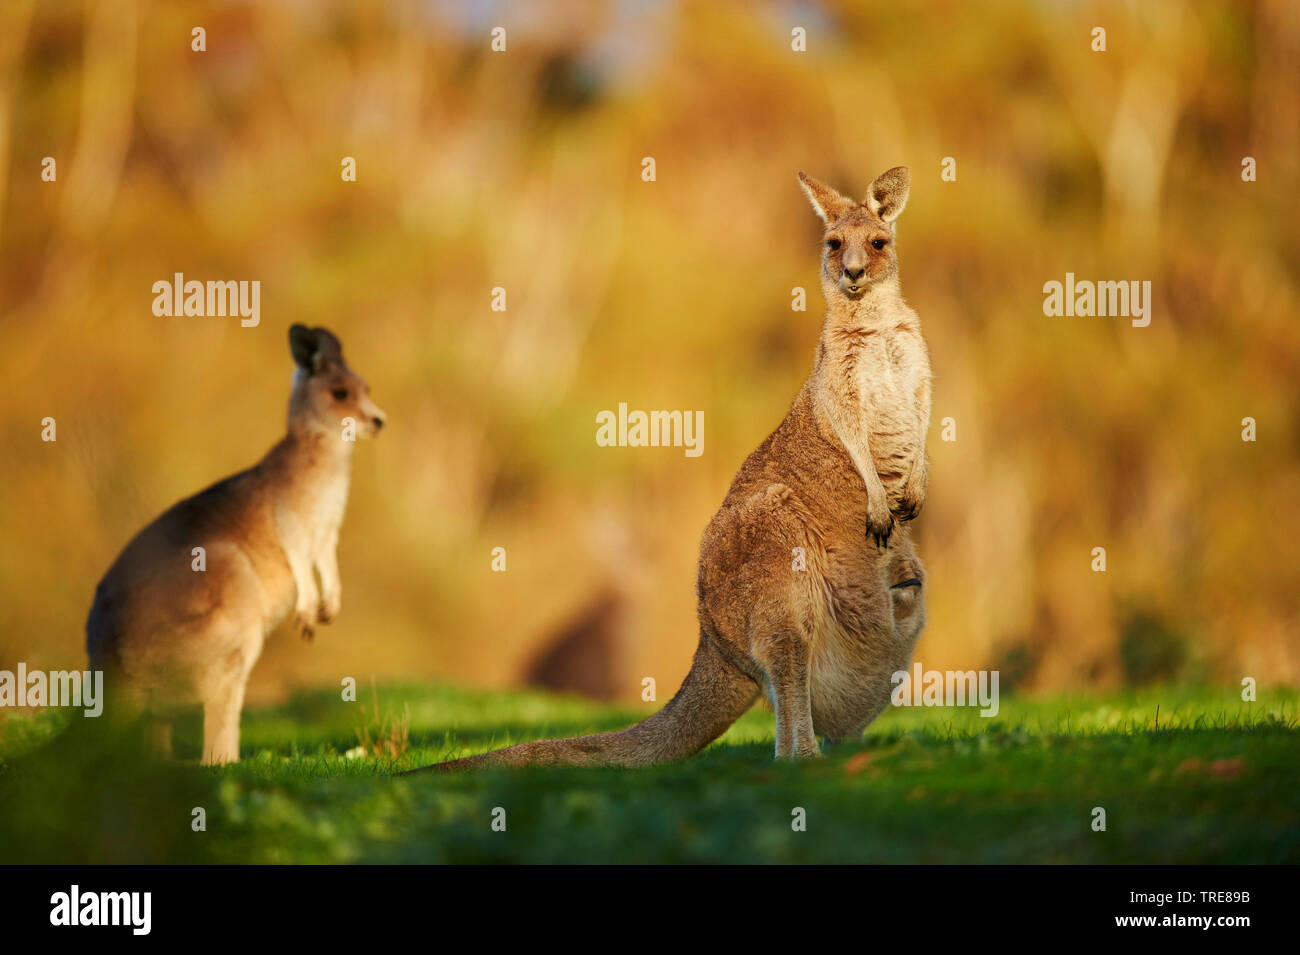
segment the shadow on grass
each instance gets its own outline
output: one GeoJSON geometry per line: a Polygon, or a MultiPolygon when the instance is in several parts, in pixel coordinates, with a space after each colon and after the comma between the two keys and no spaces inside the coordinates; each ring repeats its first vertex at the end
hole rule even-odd
{"type": "Polygon", "coordinates": [[[918,710],[888,713],[859,741],[838,745],[824,759],[795,763],[773,761],[770,712],[750,712],[719,742],[686,761],[644,769],[559,768],[491,769],[468,774],[389,778],[394,771],[534,738],[622,729],[643,714],[538,694],[482,694],[438,688],[379,690],[380,705],[412,710],[411,746],[402,761],[344,758],[363,711],[328,691],[296,695],[286,706],[247,712],[242,763],[217,769],[147,763],[140,758],[137,730],[76,718],[70,724],[41,717],[7,735],[0,775],[0,862],[885,862],[1293,862],[1300,858],[1300,742],[1291,694],[1257,707],[1226,706],[1220,690],[1051,701],[1004,700],[1004,720],[918,710]],[[207,810],[207,833],[190,829],[194,807],[207,810]],[[1108,810],[1107,832],[1089,826],[1095,806],[1108,810]],[[804,829],[793,826],[799,811],[807,815],[804,829]],[[492,828],[501,813],[507,828],[492,828]]]}
{"type": "Polygon", "coordinates": [[[140,864],[170,861],[180,856],[199,862],[208,860],[208,842],[191,828],[193,808],[212,806],[213,779],[186,766],[162,764],[143,758],[141,726],[122,725],[103,720],[78,718],[49,741],[6,763],[0,771],[0,845],[5,863],[140,864]]]}

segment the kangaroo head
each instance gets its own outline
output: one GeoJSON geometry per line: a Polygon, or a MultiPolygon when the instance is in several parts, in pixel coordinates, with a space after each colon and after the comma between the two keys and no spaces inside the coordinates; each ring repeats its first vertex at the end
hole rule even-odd
{"type": "Polygon", "coordinates": [[[894,248],[894,222],[906,204],[910,186],[910,177],[907,167],[898,166],[883,172],[869,185],[865,199],[861,204],[845,197],[832,188],[799,172],[799,181],[815,210],[826,226],[822,267],[822,285],[829,303],[838,297],[854,301],[861,299],[870,289],[897,277],[897,260],[894,248]]]}
{"type": "Polygon", "coordinates": [[[368,385],[344,362],[340,341],[322,326],[312,329],[296,323],[289,330],[290,351],[296,364],[289,414],[290,426],[308,432],[340,434],[345,417],[356,421],[356,434],[373,437],[383,427],[387,415],[370,399],[368,385]]]}

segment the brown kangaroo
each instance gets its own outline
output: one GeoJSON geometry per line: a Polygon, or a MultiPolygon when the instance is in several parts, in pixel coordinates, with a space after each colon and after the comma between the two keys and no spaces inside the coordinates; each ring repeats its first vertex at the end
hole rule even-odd
{"type": "Polygon", "coordinates": [[[326,329],[293,325],[288,338],[296,366],[288,416],[288,433],[258,464],[172,506],[131,540],[99,583],[86,625],[87,648],[92,668],[105,670],[115,698],[150,713],[151,744],[157,756],[171,756],[169,709],[201,702],[204,715],[203,763],[226,763],[239,759],[239,722],[247,680],[270,630],[294,610],[296,628],[309,640],[317,623],[329,623],[340,611],[341,590],[335,549],[347,499],[353,437],[375,435],[385,423],[385,415],[370,399],[366,383],[345,365],[339,340],[326,329]]]}
{"type": "Polygon", "coordinates": [[[745,461],[703,537],[697,585],[701,634],[693,665],[677,694],[655,715],[625,730],[564,739],[538,740],[413,771],[452,771],[494,765],[651,765],[693,755],[719,736],[763,694],[775,709],[777,758],[819,756],[818,734],[833,742],[858,735],[889,702],[892,673],[907,669],[924,620],[923,573],[905,524],[919,513],[927,483],[924,446],[930,411],[930,370],[918,317],[900,298],[893,224],[909,197],[909,173],[897,166],[873,180],[861,205],[801,173],[799,180],[826,228],[821,280],[828,307],[813,370],[782,423],[745,461]]]}

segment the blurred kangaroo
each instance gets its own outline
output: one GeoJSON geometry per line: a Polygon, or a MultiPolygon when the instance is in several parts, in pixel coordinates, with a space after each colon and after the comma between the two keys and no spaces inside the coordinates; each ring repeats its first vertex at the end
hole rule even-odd
{"type": "Polygon", "coordinates": [[[893,227],[908,198],[910,181],[906,168],[896,166],[873,180],[861,204],[800,173],[799,181],[826,227],[820,279],[828,306],[812,371],[782,423],[744,462],[717,514],[703,533],[697,583],[700,640],[691,669],[676,695],[659,712],[629,729],[574,738],[538,740],[413,771],[452,771],[492,765],[651,765],[692,755],[720,735],[763,694],[775,710],[777,758],[818,756],[818,734],[833,742],[858,735],[890,701],[892,673],[907,669],[924,621],[923,573],[906,525],[922,507],[926,484],[925,440],[930,414],[930,369],[918,317],[901,299],[893,227]]]}
{"type": "Polygon", "coordinates": [[[384,426],[385,416],[369,397],[368,385],[345,364],[339,340],[326,329],[294,325],[289,331],[290,350],[296,366],[289,405],[288,432],[258,464],[172,506],[131,540],[98,584],[86,627],[91,667],[104,670],[118,698],[142,707],[150,716],[150,744],[156,755],[171,755],[170,708],[197,702],[203,704],[203,762],[211,765],[239,760],[239,722],[247,680],[269,632],[291,612],[304,639],[311,639],[317,623],[329,623],[340,611],[341,592],[336,549],[347,497],[354,436],[373,436],[384,426]],[[204,548],[202,570],[194,548],[204,548]]]}

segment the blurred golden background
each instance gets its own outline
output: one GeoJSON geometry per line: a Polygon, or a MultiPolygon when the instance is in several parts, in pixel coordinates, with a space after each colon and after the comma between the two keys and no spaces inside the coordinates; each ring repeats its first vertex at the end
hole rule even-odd
{"type": "Polygon", "coordinates": [[[1158,681],[1299,683],[1300,375],[1298,166],[1300,162],[1300,4],[1286,2],[998,3],[484,2],[7,2],[0,9],[0,375],[7,393],[0,419],[0,668],[84,666],[84,620],[96,582],[130,536],[172,502],[253,463],[282,435],[291,371],[285,331],[295,321],[330,327],[390,418],[382,438],[359,447],[340,549],[344,612],[307,648],[282,630],[253,674],[254,699],[343,677],[441,679],[491,687],[546,682],[631,701],[651,675],[665,700],[686,670],[697,638],[693,596],[698,538],[745,455],[776,426],[810,368],[823,308],[817,280],[820,227],[794,180],[799,168],[856,196],[887,166],[909,164],[914,184],[898,229],[903,290],[923,319],[935,373],[929,499],[916,531],[929,574],[929,622],[916,655],[928,668],[1002,667],[1004,689],[1054,690],[1158,681]],[[704,410],[704,453],[597,447],[595,415],[618,407],[704,410]],[[1042,285],[1070,271],[1080,278],[1152,281],[1153,320],[1044,317],[1042,285]],[[261,320],[154,317],[152,285],[177,271],[189,278],[262,281],[261,320]],[[791,311],[793,287],[808,289],[808,311],[791,311]],[[492,27],[506,27],[507,51],[490,50],[492,27]],[[1106,547],[1107,572],[1092,572],[1092,548],[1106,547]],[[356,157],[357,182],[341,180],[342,158],[356,157]],[[44,417],[57,419],[57,442],[40,440],[44,417]],[[492,288],[507,289],[507,311],[491,310],[492,288]],[[1242,418],[1257,420],[1258,441],[1242,441],[1242,418]],[[206,53],[191,50],[192,28],[206,29],[206,53]],[[1258,181],[1242,182],[1245,156],[1257,160],[1258,181]],[[57,181],[41,181],[43,158],[55,157],[57,181]],[[940,180],[944,156],[956,160],[956,181],[940,180]],[[496,546],[506,548],[507,571],[491,571],[496,546]],[[955,420],[956,441],[940,441],[942,419],[955,420]],[[1106,52],[1091,49],[1095,26],[1106,28],[1106,52]],[[645,156],[656,159],[656,181],[641,181],[645,156]],[[792,50],[794,28],[806,30],[807,52],[792,50]]]}

